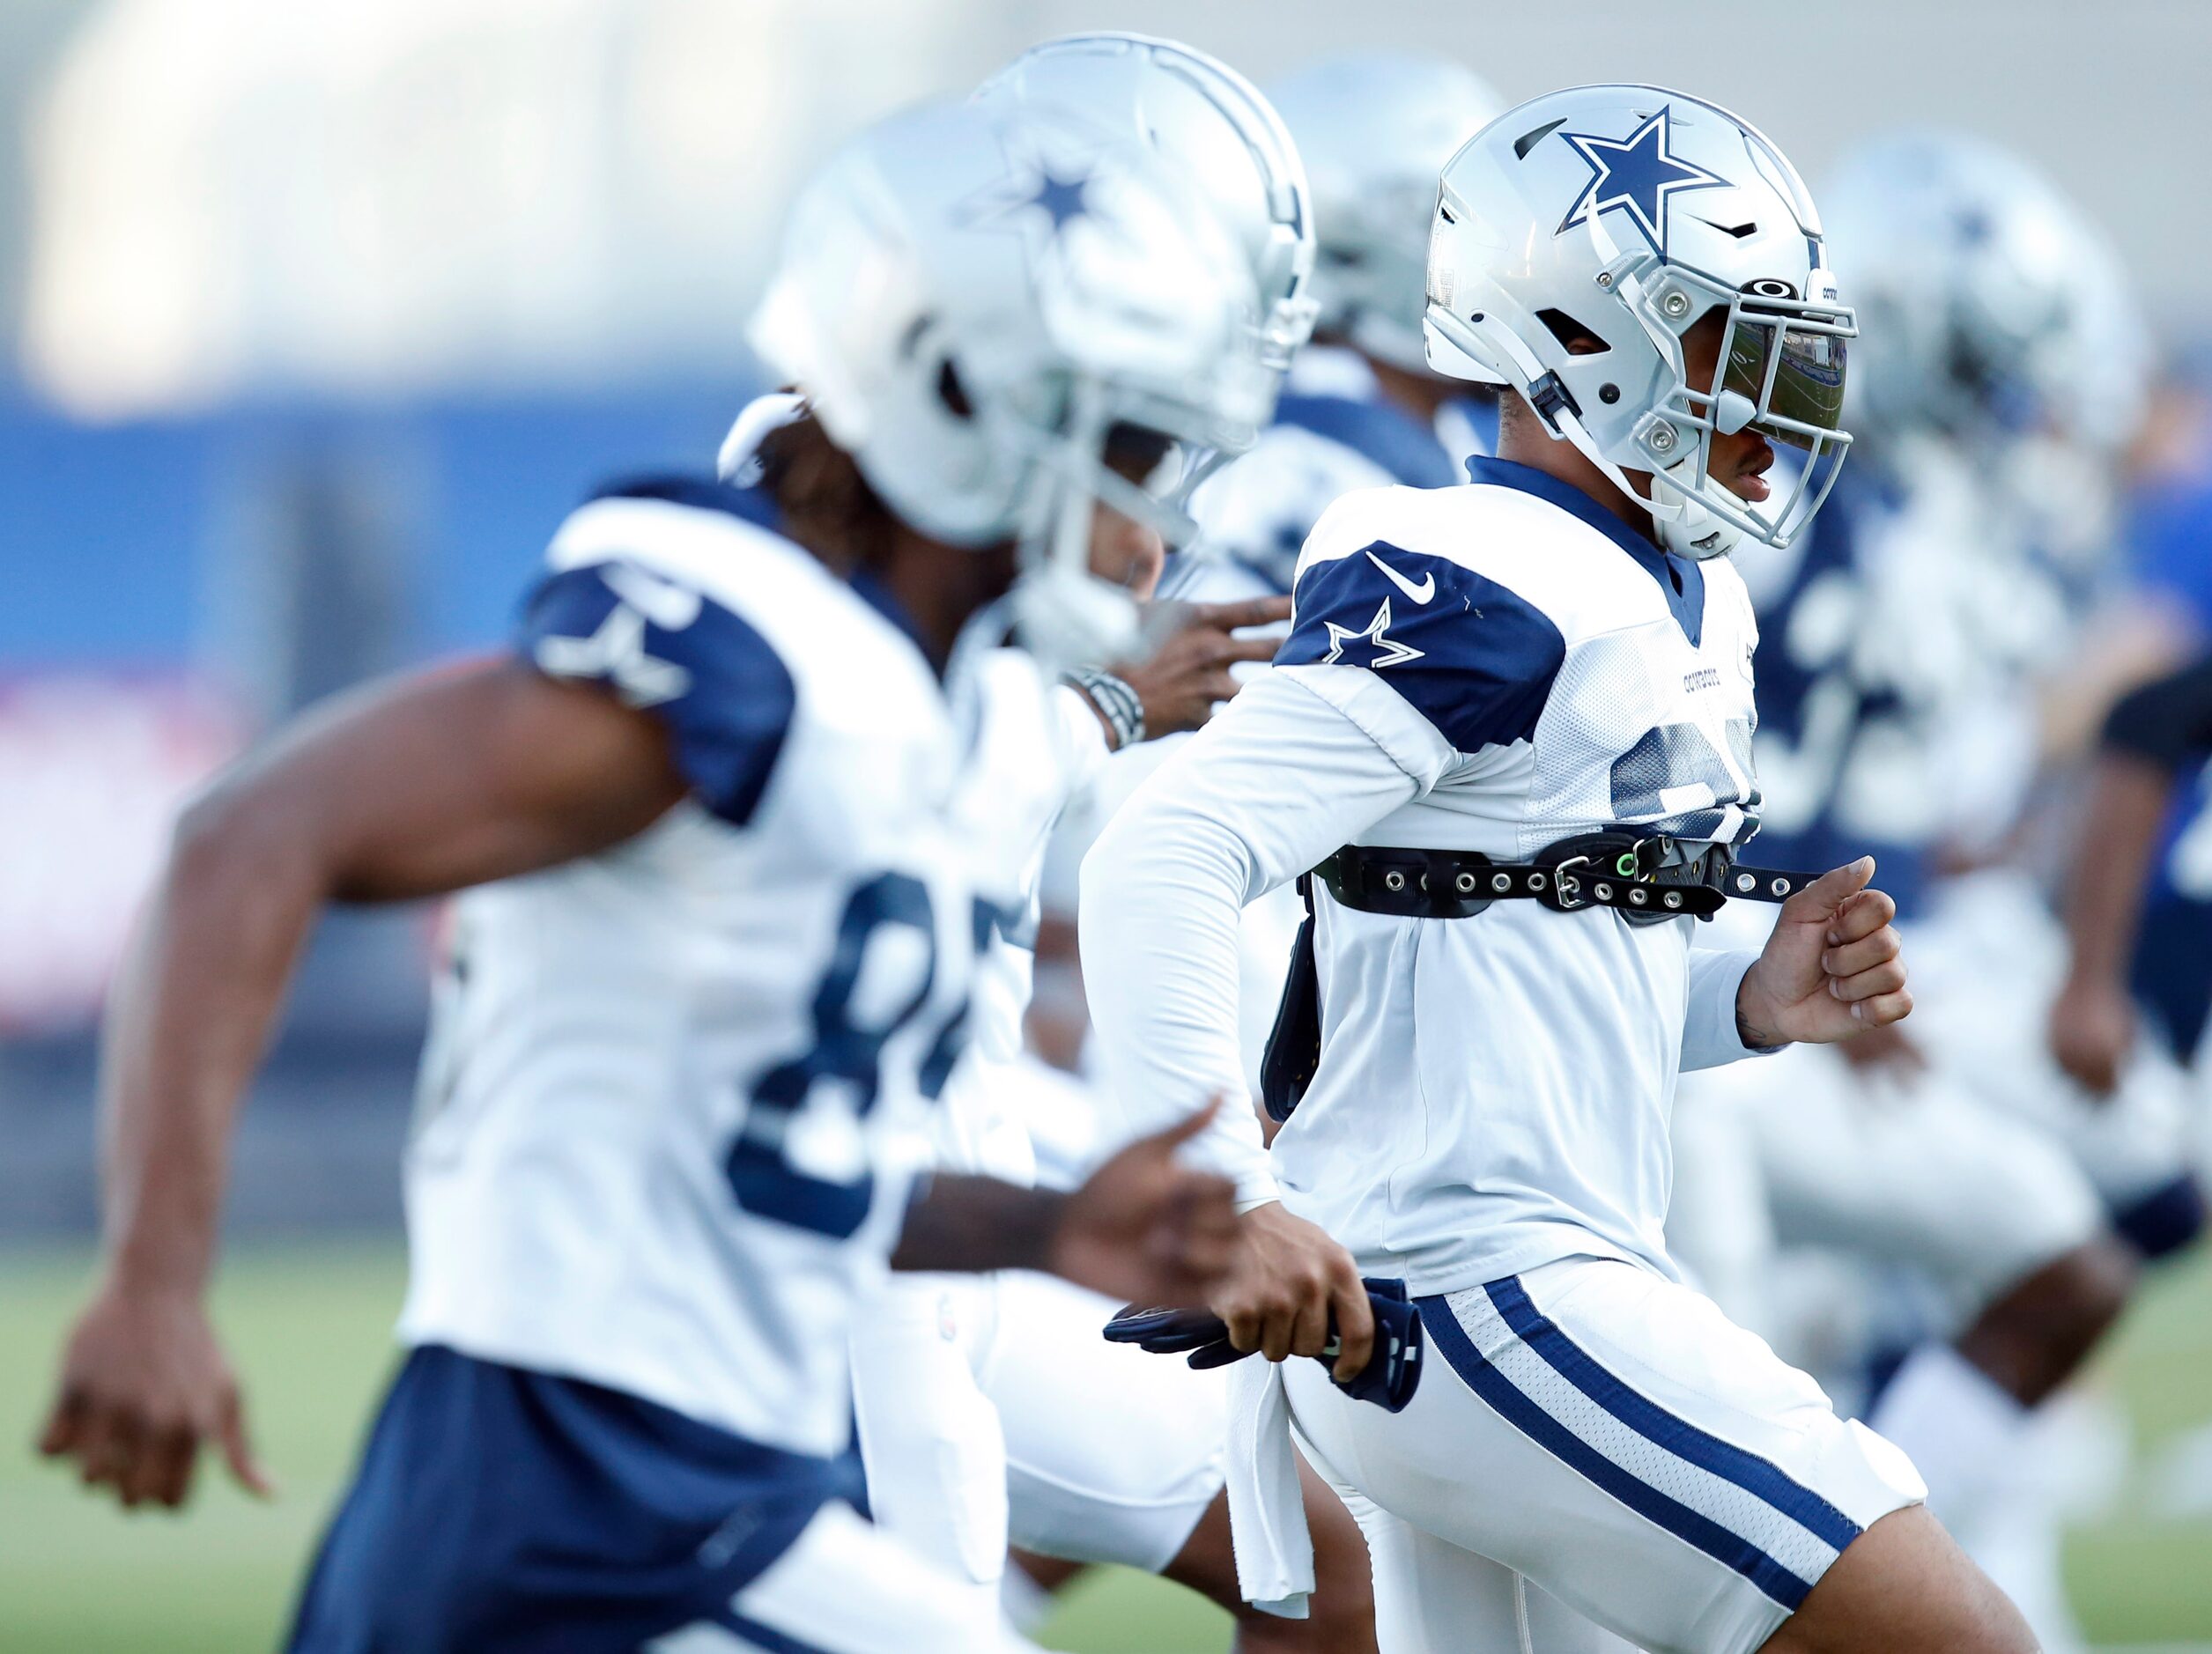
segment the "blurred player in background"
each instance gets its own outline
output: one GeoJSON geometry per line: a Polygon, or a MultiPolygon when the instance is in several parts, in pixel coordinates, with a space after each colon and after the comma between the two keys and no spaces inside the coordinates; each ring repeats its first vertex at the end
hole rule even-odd
{"type": "Polygon", "coordinates": [[[978,713],[977,627],[1076,661],[1119,658],[1136,639],[1130,587],[1158,571],[1159,506],[1145,488],[1179,441],[1212,447],[1264,419],[1273,388],[1251,339],[1258,300],[1239,248],[1173,172],[1045,116],[948,106],[894,118],[848,144],[801,196],[756,336],[810,405],[766,439],[755,487],[660,480],[610,491],[561,527],[513,654],[369,689],[308,720],[222,783],[189,817],[108,1023],[107,1274],[71,1340],[44,1444],[132,1503],[181,1503],[203,1437],[258,1487],[234,1386],[203,1311],[230,1126],[320,905],[470,890],[459,905],[406,1166],[412,1272],[400,1336],[410,1348],[303,1596],[297,1650],[770,1647],[850,1654],[1015,1647],[995,1612],[854,1514],[847,1319],[896,1244],[902,1267],[1051,1267],[1119,1295],[1192,1298],[1218,1272],[1229,1222],[1226,1188],[1169,1157],[1195,1122],[1124,1152],[1070,1197],[946,1174],[908,1211],[926,1115],[963,1051],[977,955],[1021,899],[1020,869],[986,833],[994,773],[966,757],[978,713]]]}
{"type": "MultiPolygon", "coordinates": [[[[2052,929],[2048,913],[2020,875],[1994,869],[1943,883],[1962,847],[2006,844],[2029,801],[2044,741],[2036,693],[2077,639],[2097,555],[2110,545],[2114,451],[2135,417],[2124,289],[2093,228],[2013,159],[1964,139],[1916,135],[1868,145],[1845,164],[1824,198],[1865,339],[1853,358],[1854,461],[1810,536],[1783,552],[1748,550],[1741,561],[1759,610],[1761,859],[1797,866],[1872,850],[1916,946],[1914,1022],[1843,1047],[1789,1052],[1762,1074],[1716,1073],[1685,1085],[1676,1124],[1683,1159],[1669,1236],[1725,1305],[1831,1373],[1929,1331],[1871,1402],[1870,1421],[1912,1454],[1937,1512],[2026,1610],[2050,1646],[2070,1639],[2056,1571],[2057,1522],[2030,1437],[2031,1413],[2072,1374],[2127,1299],[2138,1253],[2168,1251],[2194,1235],[2201,1210],[2185,1161],[2169,1074],[2146,1072],[2126,1105],[2094,1110],[2033,1054],[2052,929]],[[1842,1250],[1933,1286],[1927,1308],[1897,1311],[1819,1275],[1793,1294],[1775,1245],[1842,1250]]],[[[1882,1288],[1880,1270],[1853,1269],[1854,1285],[1882,1288]]]]}
{"type": "MultiPolygon", "coordinates": [[[[1597,1648],[1609,1631],[1650,1650],[2025,1650],[2025,1626],[1925,1512],[1910,1465],[1679,1281],[1661,1235],[1669,1179],[1667,1114],[1676,1074],[1798,1039],[1831,1041],[1896,1021],[1911,1008],[1886,899],[1862,859],[1817,879],[1730,868],[1754,822],[1750,603],[1725,555],[1740,538],[1787,544],[1816,512],[1839,460],[1847,308],[1838,302],[1816,210],[1786,161],[1762,137],[1714,106],[1653,88],[1602,85],[1541,97],[1492,122],[1446,166],[1427,270],[1432,361],[1508,390],[1498,459],[1472,463],[1470,488],[1363,490],[1325,513],[1299,559],[1293,629],[1270,672],[1165,764],[1108,826],[1084,868],[1084,960],[1115,1101],[1140,1112],[1241,1074],[1235,1013],[1237,912],[1249,897],[1297,877],[1309,880],[1313,989],[1295,1060],[1270,1156],[1248,1121],[1224,1110],[1195,1147],[1237,1176],[1245,1212],[1239,1266],[1213,1303],[1239,1348],[1309,1355],[1361,1329],[1335,1288],[1342,1252],[1414,1294],[1435,1366],[1402,1414],[1348,1403],[1308,1361],[1236,1373],[1253,1430],[1297,1429],[1332,1480],[1365,1496],[1382,1648],[1597,1648]],[[1684,913],[1727,893],[1788,901],[1762,953],[1692,954],[1684,913]],[[1533,1620],[1534,1584],[1595,1624],[1533,1620]],[[1804,463],[1769,481],[1776,441],[1804,450],[1804,463]]],[[[1262,1494],[1254,1545],[1283,1531],[1262,1494]]]]}
{"type": "Polygon", "coordinates": [[[2068,972],[2049,1010],[2053,1056],[2086,1089],[2110,1095],[2127,1071],[2141,1027],[2177,1061],[2194,1066],[2201,1110],[2205,1101],[2204,1037],[2212,979],[2212,782],[2189,747],[2189,659],[2212,644],[2212,484],[2207,476],[2212,424],[2202,391],[2178,378],[2159,387],[2135,456],[2142,470],[2133,503],[2128,587],[2108,605],[2088,668],[2076,675],[2074,700],[2057,708],[2087,725],[2109,709],[2068,883],[2068,972]],[[2132,683],[2146,683],[2142,698],[2120,710],[2111,703],[2132,683]],[[2154,690],[2146,681],[2164,676],[2173,681],[2154,690]]]}
{"type": "MultiPolygon", "coordinates": [[[[1226,1430],[1222,1377],[1157,1361],[1099,1337],[1119,1302],[1050,1276],[1009,1274],[900,1277],[884,1285],[855,1317],[853,1346],[857,1430],[874,1518],[990,1604],[998,1602],[1010,1547],[1077,1562],[1121,1563],[1188,1584],[1240,1616],[1239,1647],[1357,1653],[1373,1645],[1365,1545],[1347,1513],[1317,1478],[1309,1496],[1326,1580],[1304,1621],[1260,1614],[1239,1597],[1222,1485],[1226,1430]]],[[[1265,594],[1222,605],[1162,606],[1153,618],[1185,622],[1154,662],[1073,675],[1072,683],[1047,690],[1018,649],[982,650],[974,674],[981,693],[973,803],[961,831],[1018,879],[978,965],[970,1055],[951,1076],[936,1119],[938,1167],[1032,1184],[1038,1168],[1028,1131],[1037,1080],[1021,1053],[1038,919],[1037,880],[1047,832],[1065,805],[1084,794],[1111,752],[1195,726],[1235,690],[1229,667],[1271,654],[1272,641],[1226,635],[1287,615],[1288,601],[1265,594]]],[[[1225,64],[1172,41],[1102,33],[1049,41],[1025,54],[976,93],[981,107],[1070,120],[1098,143],[1142,147],[1180,177],[1195,181],[1249,269],[1260,307],[1249,320],[1254,352],[1276,374],[1308,325],[1313,216],[1295,152],[1263,98],[1225,64]]],[[[765,398],[740,420],[723,452],[725,471],[755,465],[761,432],[794,399],[765,398]]],[[[1149,597],[1156,565],[1129,583],[1134,595],[1149,597]]],[[[1252,433],[1222,432],[1222,448],[1247,447],[1252,433]]]]}
{"type": "Polygon", "coordinates": [[[2112,1096],[2127,1074],[2142,1023],[2178,1062],[2197,1066],[2212,1015],[2212,657],[2130,693],[2115,707],[2105,726],[2086,814],[2095,829],[2077,847],[2068,883],[2068,971],[2050,1010],[2052,1055],[2076,1082],[2097,1097],[2112,1096]]]}
{"type": "MultiPolygon", "coordinates": [[[[2128,588],[2112,602],[2060,711],[2086,724],[2135,677],[2152,679],[2111,706],[2083,784],[2085,796],[2064,882],[2067,969],[2046,1011],[2051,1057],[2091,1097],[2112,1097],[2143,1064],[2142,1048],[2187,1068],[2196,1163],[2201,1176],[2212,1152],[2212,1062],[2207,1062],[2207,1025],[2212,1023],[2212,755],[2207,755],[2202,721],[2205,661],[2170,668],[2212,642],[2212,535],[2208,534],[2209,430],[2202,391],[2181,378],[2162,386],[2134,456],[2140,468],[2133,506],[2128,588]]],[[[2157,1477],[2162,1500],[2177,1508],[2201,1509],[2212,1454],[2212,1431],[2201,1426],[2165,1444],[2157,1477]]]]}

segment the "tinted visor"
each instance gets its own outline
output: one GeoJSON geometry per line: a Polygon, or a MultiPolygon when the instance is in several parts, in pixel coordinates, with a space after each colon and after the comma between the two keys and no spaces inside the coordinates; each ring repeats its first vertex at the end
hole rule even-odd
{"type": "Polygon", "coordinates": [[[1842,333],[1790,328],[1785,320],[1740,311],[1730,336],[1721,388],[1748,399],[1757,410],[1750,427],[1775,440],[1801,448],[1811,448],[1818,434],[1841,429],[1846,376],[1846,341],[1842,333]]]}

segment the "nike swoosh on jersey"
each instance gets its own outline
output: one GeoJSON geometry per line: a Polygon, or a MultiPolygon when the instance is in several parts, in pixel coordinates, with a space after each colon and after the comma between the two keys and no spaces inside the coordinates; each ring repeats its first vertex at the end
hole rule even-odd
{"type": "Polygon", "coordinates": [[[1403,594],[1416,604],[1426,604],[1435,594],[1435,576],[1432,572],[1424,576],[1423,581],[1417,585],[1385,563],[1371,550],[1366,555],[1371,562],[1403,594]]]}
{"type": "Polygon", "coordinates": [[[701,602],[700,594],[628,563],[611,562],[604,566],[603,577],[606,584],[624,601],[657,627],[670,631],[685,630],[698,619],[701,602]]]}

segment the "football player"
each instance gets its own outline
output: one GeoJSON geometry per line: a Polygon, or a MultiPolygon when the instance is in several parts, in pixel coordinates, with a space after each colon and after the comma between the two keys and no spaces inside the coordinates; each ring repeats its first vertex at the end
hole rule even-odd
{"type": "Polygon", "coordinates": [[[2050,1041],[2053,1057],[2075,1081],[2097,1097],[2111,1096],[2125,1074],[2137,1035],[2137,1005],[2147,1010],[2151,1031],[2181,1063],[2198,1062],[2212,1016],[2212,658],[2133,691],[2114,708],[2105,724],[2086,819],[2096,824],[2074,853],[2067,913],[2070,962],[2065,985],[2050,1006],[2050,1041]]]}
{"type": "MultiPolygon", "coordinates": [[[[1240,1617],[1239,1648],[1358,1651],[1373,1647],[1367,1563],[1357,1526],[1317,1478],[1307,1494],[1323,1582],[1305,1621],[1261,1614],[1239,1596],[1222,1481],[1227,1429],[1220,1375],[1192,1372],[1100,1338],[1117,1303],[1054,1278],[1010,1273],[986,1276],[900,1278],[885,1284],[854,1322],[856,1419],[873,1516],[952,1575],[968,1579],[985,1602],[998,1600],[1009,1546],[1072,1562],[1124,1564],[1189,1584],[1240,1617]]],[[[1045,705],[1034,670],[1011,651],[987,655],[978,672],[981,715],[964,834],[1019,877],[1019,890],[988,946],[975,991],[973,1054],[949,1082],[940,1115],[940,1164],[1030,1182],[1036,1173],[1025,1108],[1035,1082],[1019,1061],[1038,920],[1037,877],[1048,830],[1116,749],[1191,727],[1235,689],[1228,668],[1272,653],[1268,639],[1232,640],[1225,629],[1280,619],[1288,602],[1267,591],[1196,609],[1172,650],[1201,668],[1173,681],[1203,690],[1190,705],[1169,705],[1145,670],[1078,673],[1095,705],[1064,686],[1045,705]],[[1084,739],[1055,746],[1050,732],[1071,726],[1084,739]]],[[[1307,326],[1313,214],[1295,152],[1266,103],[1243,78],[1202,52],[1148,37],[1096,33],[1049,41],[1025,53],[976,93],[984,108],[1063,111],[1105,143],[1136,144],[1184,176],[1203,179],[1207,203],[1244,256],[1261,306],[1251,319],[1254,352],[1276,372],[1307,326]]],[[[1222,432],[1221,447],[1242,446],[1251,433],[1222,432]]],[[[1155,566],[1128,584],[1147,595],[1155,566]]]]}
{"type": "Polygon", "coordinates": [[[311,716],[229,776],[188,816],[108,1021],[107,1274],[70,1340],[44,1444],[132,1503],[181,1503],[204,1438],[258,1488],[235,1388],[203,1311],[230,1125],[320,905],[461,891],[405,1167],[411,1262],[400,1369],[305,1590],[290,1645],[299,1650],[592,1648],[967,1651],[1016,1644],[991,1613],[854,1513],[847,1323],[884,1266],[1054,1268],[1114,1293],[1192,1297],[1217,1274],[1231,1222],[1226,1188],[1170,1159],[1188,1123],[1123,1153],[1070,1197],[943,1174],[908,1212],[921,1131],[961,1051],[975,957],[1018,894],[1018,872],[971,838],[972,623],[995,605],[1076,659],[1127,650],[1137,615],[1121,581],[1158,559],[1151,478],[1177,439],[1206,445],[1264,417],[1272,384],[1251,349],[1252,278],[1204,205],[1143,155],[1109,156],[1044,117],[945,106],[893,118],[847,145],[801,196],[755,339],[810,402],[767,443],[757,486],[654,480],[610,490],[562,525],[511,653],[377,686],[311,716]]]}
{"type": "MultiPolygon", "coordinates": [[[[1440,165],[1502,105],[1470,70],[1438,59],[1379,52],[1327,60],[1271,85],[1266,100],[1287,129],[1307,181],[1306,233],[1316,244],[1307,306],[1314,336],[1291,357],[1276,419],[1253,447],[1201,481],[1189,499],[1202,544],[1172,560],[1164,588],[1180,601],[1239,602],[1288,593],[1298,550],[1319,514],[1342,493],[1392,481],[1435,486],[1456,480],[1461,460],[1494,446],[1496,403],[1484,391],[1429,372],[1420,335],[1426,238],[1440,165]]],[[[1240,1005],[1250,1083],[1257,1087],[1257,1053],[1278,998],[1298,906],[1287,889],[1252,905],[1244,915],[1240,1005]]],[[[1057,828],[1052,854],[1072,867],[1112,811],[1178,743],[1173,738],[1119,751],[1057,828]]],[[[1323,1489],[1307,1498],[1321,1582],[1311,1603],[1317,1623],[1347,1619],[1342,1513],[1323,1489]]],[[[1211,1440],[1210,1480],[1218,1486],[1223,1387],[1218,1377],[1168,1369],[1146,1382],[1137,1364],[1085,1362],[1150,1387],[1203,1383],[1214,1422],[1199,1436],[1193,1408],[1194,1441],[1211,1440]]],[[[1049,1114],[1055,1132],[1073,1112],[1089,1115],[1075,1141],[1096,1144],[1096,1113],[1062,1085],[1030,1085],[1033,1114],[1049,1114]]],[[[1253,1634],[1295,1637],[1299,1622],[1253,1619],[1226,1569],[1214,1572],[1253,1634]]],[[[1045,1314],[1080,1295],[1056,1281],[1024,1281],[1045,1314]]],[[[1208,1527],[1219,1555],[1227,1534],[1219,1500],[1208,1527]]],[[[1084,1554],[1058,1537],[1043,1547],[1062,1558],[1084,1554]]],[[[1321,1646],[1359,1646],[1337,1630],[1321,1646]]],[[[1073,930],[1062,933],[1072,966],[1073,930]]]]}
{"type": "Polygon", "coordinates": [[[2205,410],[2201,394],[2176,380],[2160,388],[2146,429],[2146,475],[2137,480],[2129,592],[2118,608],[2121,648],[2105,647],[2122,686],[2134,682],[2141,693],[2121,711],[2108,695],[2083,698],[2088,710],[2106,714],[2080,843],[2073,852],[2067,911],[2069,962],[2066,982],[2051,1003],[2048,1037],[2056,1061],[2092,1095],[2111,1096],[2128,1071],[2142,1031],[2206,1080],[2205,1032],[2212,1015],[2212,778],[2191,748],[2192,719],[2201,708],[2188,690],[2202,684],[2202,652],[2212,639],[2212,563],[2203,537],[2208,489],[2201,470],[2205,410]]]}
{"type": "MultiPolygon", "coordinates": [[[[1359,1276],[1402,1277],[1418,1308],[1434,1369],[1400,1414],[1348,1400],[1316,1362],[1233,1369],[1256,1424],[1289,1418],[1330,1480],[1365,1497],[1382,1649],[1530,1645],[1529,1584],[1646,1650],[2017,1650],[2033,1646],[2017,1614],[1929,1517],[1910,1462],[1679,1280],[1661,1233],[1670,1175],[1667,1111],[1676,1074],[1794,1042],[1833,1042],[1901,1020],[1912,1006],[1887,898],[1864,858],[1816,878],[1732,865],[1755,816],[1751,607],[1726,553],[1740,540],[1787,543],[1813,518],[1839,461],[1847,308],[1838,301],[1816,211],[1788,162],[1758,133],[1711,103],[1653,87],[1598,85],[1546,95],[1501,115],[1446,166],[1427,271],[1432,363],[1507,388],[1498,460],[1473,462],[1468,487],[1363,491],[1325,513],[1300,556],[1293,627],[1271,670],[1167,762],[1108,826],[1084,868],[1083,958],[1113,1101],[1136,1117],[1236,1084],[1236,914],[1254,894],[1301,878],[1313,903],[1307,1034],[1269,1052],[1285,1121],[1269,1150],[1235,1110],[1213,1117],[1200,1150],[1239,1183],[1239,1263],[1214,1300],[1236,1343],[1276,1359],[1336,1348],[1339,1375],[1369,1358],[1373,1331],[1359,1276]],[[1760,952],[1691,951],[1688,916],[1747,895],[1784,903],[1760,952]],[[1802,453],[1790,476],[1770,476],[1778,442],[1802,453]]],[[[1255,1475],[1238,1532],[1261,1547],[1285,1531],[1255,1475]]]]}

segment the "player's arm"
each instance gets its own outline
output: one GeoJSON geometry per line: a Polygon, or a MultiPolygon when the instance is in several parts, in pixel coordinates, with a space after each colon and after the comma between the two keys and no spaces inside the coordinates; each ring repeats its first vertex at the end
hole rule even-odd
{"type": "Polygon", "coordinates": [[[2110,1095],[2134,1037],[2136,1019],[2126,978],[2155,849],[2179,769],[2212,749],[2212,659],[2136,690],[2116,705],[2106,721],[2093,773],[2084,828],[2069,871],[2065,915],[2071,955],[2067,979],[2051,1008],[2048,1036],[2053,1057],[2074,1079],[2095,1095],[2110,1095]]]}
{"type": "MultiPolygon", "coordinates": [[[[1349,667],[1280,668],[1253,685],[1141,786],[1106,828],[1083,866],[1081,941],[1084,971],[1107,1078],[1106,1096],[1137,1131],[1173,1119],[1208,1097],[1245,1095],[1237,1009],[1239,914],[1246,902],[1306,870],[1434,780],[1416,776],[1304,677],[1313,673],[1409,727],[1415,716],[1368,675],[1349,667]]],[[[1193,1147],[1197,1158],[1235,1180],[1245,1212],[1231,1274],[1210,1301],[1239,1348],[1259,1348],[1272,1359],[1319,1353],[1326,1342],[1332,1308],[1344,1342],[1339,1376],[1355,1376],[1369,1355],[1372,1321],[1355,1265],[1341,1245],[1280,1206],[1255,1118],[1245,1108],[1223,1108],[1193,1147]]],[[[1449,757],[1437,736],[1437,767],[1449,757]]]]}
{"type": "MultiPolygon", "coordinates": [[[[1146,739],[1197,729],[1208,720],[1217,705],[1232,699],[1239,686],[1232,670],[1237,665],[1265,662],[1274,656],[1279,639],[1273,636],[1239,637],[1238,633],[1279,624],[1291,617],[1291,600],[1286,596],[1265,596],[1232,602],[1197,603],[1162,601],[1148,606],[1147,631],[1160,641],[1143,660],[1116,667],[1113,675],[1126,683],[1142,708],[1146,739]]],[[[1115,730],[1101,708],[1111,743],[1115,730]]]]}
{"type": "Polygon", "coordinates": [[[940,1174],[931,1180],[911,1210],[891,1262],[895,1269],[977,1271],[1018,1267],[1052,1273],[1127,1302],[1175,1307],[1204,1303],[1228,1268],[1238,1240],[1233,1185],[1224,1178],[1178,1163],[1176,1150],[1210,1123],[1212,1105],[1165,1129],[1124,1147],[1072,1193],[1020,1187],[980,1176],[940,1174]]]}
{"type": "Polygon", "coordinates": [[[101,1069],[103,1266],[100,1286],[70,1342],[42,1450],[77,1459],[86,1482],[113,1484],[124,1503],[182,1502],[202,1440],[219,1441],[239,1480],[260,1491],[266,1484],[247,1445],[236,1389],[202,1308],[217,1235],[231,1129],[319,910],[328,902],[378,902],[434,895],[556,864],[618,844],[656,820],[685,790],[660,724],[597,689],[557,683],[519,661],[503,659],[372,686],[306,717],[221,779],[181,820],[164,874],[137,926],[107,1010],[101,1069]]]}

